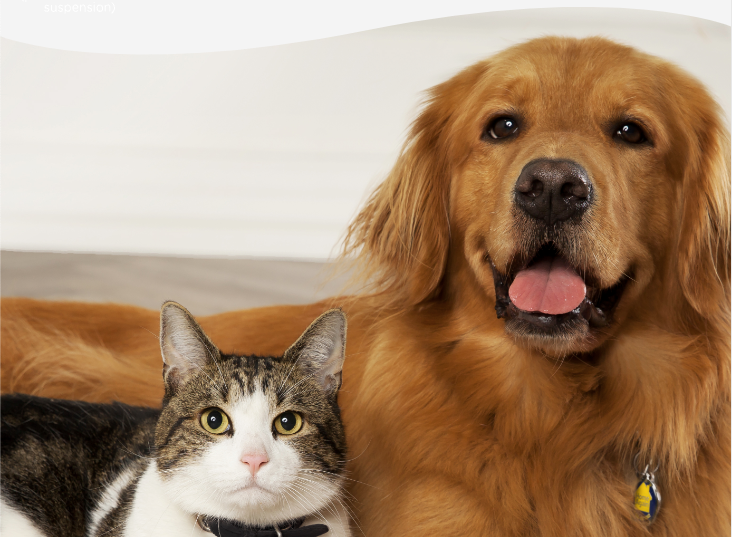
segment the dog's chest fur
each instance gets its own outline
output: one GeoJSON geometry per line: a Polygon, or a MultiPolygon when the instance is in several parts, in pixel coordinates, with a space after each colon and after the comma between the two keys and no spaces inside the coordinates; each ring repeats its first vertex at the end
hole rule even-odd
{"type": "MultiPolygon", "coordinates": [[[[350,378],[360,378],[358,406],[370,428],[351,427],[349,440],[354,451],[374,450],[398,454],[378,468],[361,468],[355,478],[371,486],[354,485],[354,494],[387,510],[391,507],[376,497],[375,486],[386,497],[396,496],[413,506],[411,524],[428,523],[429,513],[442,513],[464,532],[485,535],[648,535],[691,535],[699,526],[714,528],[720,512],[728,512],[723,481],[715,479],[715,472],[729,472],[729,460],[724,458],[724,429],[730,417],[712,404],[700,409],[718,418],[711,423],[697,417],[704,394],[693,390],[697,385],[691,374],[714,376],[714,371],[675,371],[678,364],[688,352],[694,340],[653,333],[651,340],[666,342],[648,347],[641,342],[650,335],[638,326],[617,341],[605,363],[585,364],[570,359],[561,364],[511,345],[500,332],[469,332],[464,337],[451,339],[451,330],[421,330],[425,319],[405,316],[402,324],[395,318],[371,352],[379,357],[358,371],[349,370],[350,378]],[[633,468],[633,457],[640,452],[657,456],[662,460],[657,479],[663,498],[661,516],[649,527],[633,509],[633,495],[638,478],[633,468]],[[640,360],[654,373],[630,382],[640,360]],[[686,435],[676,435],[674,431],[696,429],[699,440],[689,445],[686,435]],[[417,456],[400,448],[404,444],[430,446],[417,456]],[[703,435],[718,439],[719,445],[702,443],[703,435]],[[703,506],[689,498],[709,498],[703,506]],[[425,337],[411,337],[411,333],[431,334],[425,337]]],[[[344,412],[354,403],[344,396],[344,412]]]]}

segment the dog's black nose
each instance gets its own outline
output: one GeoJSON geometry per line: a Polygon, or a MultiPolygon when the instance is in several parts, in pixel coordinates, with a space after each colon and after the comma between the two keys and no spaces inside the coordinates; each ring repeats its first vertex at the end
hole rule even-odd
{"type": "Polygon", "coordinates": [[[538,159],[527,164],[523,169],[515,185],[515,204],[532,217],[543,221],[550,225],[575,217],[580,217],[588,208],[592,200],[592,186],[585,170],[578,164],[572,161],[566,160],[538,159]]]}

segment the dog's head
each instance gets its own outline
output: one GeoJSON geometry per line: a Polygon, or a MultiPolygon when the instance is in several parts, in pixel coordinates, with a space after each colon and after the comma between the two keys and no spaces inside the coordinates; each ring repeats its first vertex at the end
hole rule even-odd
{"type": "Polygon", "coordinates": [[[716,104],[701,84],[668,63],[603,39],[542,38],[516,46],[469,68],[433,90],[391,175],[376,191],[349,230],[347,244],[360,250],[371,277],[395,306],[410,306],[437,297],[474,302],[479,294],[505,321],[505,329],[520,342],[553,354],[590,351],[600,345],[627,319],[639,314],[661,323],[726,316],[729,306],[729,219],[730,185],[729,139],[716,104]]]}

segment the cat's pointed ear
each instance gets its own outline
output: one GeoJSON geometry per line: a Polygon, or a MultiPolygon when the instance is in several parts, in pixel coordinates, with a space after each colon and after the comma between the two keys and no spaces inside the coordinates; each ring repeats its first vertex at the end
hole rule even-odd
{"type": "Polygon", "coordinates": [[[341,375],[345,354],[346,330],[346,316],[339,308],[328,311],[316,319],[305,331],[301,336],[285,353],[285,358],[294,361],[306,374],[314,376],[324,390],[329,393],[337,391],[341,385],[341,375]]]}
{"type": "Polygon", "coordinates": [[[184,307],[173,301],[165,302],[161,309],[160,343],[163,362],[163,375],[166,386],[174,389],[184,384],[190,375],[200,370],[207,364],[219,358],[220,352],[217,347],[213,344],[193,317],[184,307]]]}

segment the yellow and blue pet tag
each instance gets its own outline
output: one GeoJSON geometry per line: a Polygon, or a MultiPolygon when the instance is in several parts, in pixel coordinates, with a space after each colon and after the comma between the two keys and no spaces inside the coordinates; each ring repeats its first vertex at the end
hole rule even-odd
{"type": "Polygon", "coordinates": [[[634,501],[634,507],[645,520],[651,524],[657,515],[660,508],[661,500],[660,493],[654,479],[654,472],[658,470],[658,465],[653,471],[649,471],[650,465],[646,465],[643,471],[639,473],[640,480],[635,488],[634,501]]]}

